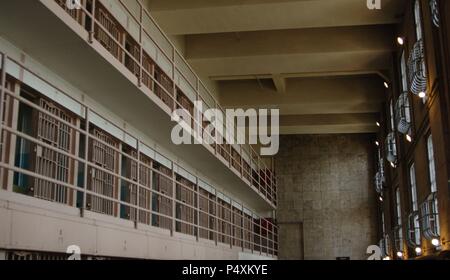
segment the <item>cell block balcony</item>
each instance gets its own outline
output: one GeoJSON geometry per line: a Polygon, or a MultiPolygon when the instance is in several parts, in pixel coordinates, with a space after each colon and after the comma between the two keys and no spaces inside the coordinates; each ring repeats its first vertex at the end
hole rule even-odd
{"type": "Polygon", "coordinates": [[[18,62],[0,53],[1,76],[0,85],[2,118],[0,128],[1,141],[0,160],[0,179],[2,192],[13,193],[48,202],[50,206],[63,205],[72,209],[78,209],[81,217],[93,212],[105,218],[133,224],[137,228],[144,226],[158,228],[168,235],[178,233],[200,240],[208,240],[218,244],[269,256],[276,256],[278,248],[277,239],[278,230],[274,220],[259,216],[245,205],[228,197],[154,150],[140,139],[115,125],[90,107],[75,100],[18,62]],[[28,85],[30,80],[40,85],[36,88],[46,89],[43,93],[28,85]],[[24,73],[21,82],[19,73],[24,73]]]}
{"type": "MultiPolygon", "coordinates": [[[[119,62],[125,66],[127,70],[135,76],[137,85],[146,87],[159,98],[170,112],[176,109],[184,109],[188,112],[189,118],[186,122],[193,131],[199,127],[203,130],[198,132],[206,138],[216,140],[220,135],[215,136],[206,131],[203,124],[199,124],[194,115],[194,101],[208,100],[211,107],[223,110],[215,99],[211,95],[192,69],[167,38],[139,1],[117,1],[83,0],[79,9],[73,10],[66,8],[65,1],[55,0],[77,23],[90,32],[90,40],[96,40],[119,62]]],[[[244,181],[254,187],[267,199],[273,204],[276,205],[275,181],[270,178],[275,177],[273,170],[267,166],[251,146],[231,145],[223,139],[223,143],[216,146],[213,152],[218,157],[241,178],[246,177],[244,181]],[[248,165],[254,165],[257,176],[256,180],[249,181],[248,165]],[[244,164],[243,153],[247,153],[251,155],[244,164]]]]}

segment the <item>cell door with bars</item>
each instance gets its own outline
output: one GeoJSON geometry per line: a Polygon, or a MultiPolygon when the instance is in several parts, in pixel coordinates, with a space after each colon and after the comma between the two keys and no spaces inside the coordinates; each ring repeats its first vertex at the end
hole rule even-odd
{"type": "Polygon", "coordinates": [[[188,97],[179,89],[177,89],[177,109],[182,109],[186,110],[189,114],[190,119],[186,120],[185,120],[192,128],[194,125],[194,105],[188,97]]]}
{"type": "Polygon", "coordinates": [[[150,215],[151,207],[151,193],[152,183],[151,185],[152,171],[151,167],[152,165],[152,160],[148,157],[142,154],[140,159],[141,163],[139,167],[139,185],[140,183],[139,190],[139,207],[146,209],[144,210],[139,210],[139,222],[144,224],[151,225],[151,213],[150,215]]]}
{"type": "Polygon", "coordinates": [[[146,87],[152,91],[154,91],[154,83],[151,77],[155,76],[154,75],[155,68],[155,64],[154,62],[147,53],[143,52],[142,64],[143,68],[146,71],[142,71],[142,82],[146,87]]]}
{"type": "MultiPolygon", "coordinates": [[[[112,198],[116,198],[117,179],[116,176],[110,173],[117,173],[118,152],[116,151],[120,146],[120,142],[113,137],[98,128],[94,127],[91,132],[92,138],[90,138],[89,151],[89,156],[90,162],[97,166],[102,168],[89,167],[90,178],[88,181],[88,189],[100,195],[112,198]],[[108,173],[102,169],[109,171],[108,173]]],[[[108,215],[115,216],[116,207],[116,203],[106,198],[89,194],[87,196],[87,208],[92,211],[108,215]]]]}
{"type": "MultiPolygon", "coordinates": [[[[43,99],[39,99],[39,105],[47,113],[37,112],[36,125],[36,138],[46,144],[53,146],[57,150],[47,148],[39,145],[35,145],[34,169],[37,174],[66,183],[70,183],[72,160],[67,156],[57,151],[60,150],[67,153],[72,153],[72,141],[74,133],[71,127],[55,118],[58,117],[69,123],[74,123],[74,119],[69,114],[52,103],[43,99]]],[[[35,178],[33,184],[33,192],[34,196],[43,199],[65,204],[69,204],[69,198],[70,194],[69,190],[66,186],[49,182],[50,181],[35,178]]]]}
{"type": "Polygon", "coordinates": [[[176,191],[176,197],[178,202],[176,204],[177,214],[177,218],[183,222],[177,222],[177,231],[182,233],[194,235],[195,231],[194,226],[188,224],[196,224],[196,211],[194,210],[197,204],[196,201],[197,197],[195,191],[195,184],[184,178],[178,176],[177,180],[176,191]]]}
{"type": "Polygon", "coordinates": [[[241,172],[241,157],[236,149],[232,148],[231,147],[232,157],[232,164],[233,168],[240,172],[241,172]]]}
{"type": "Polygon", "coordinates": [[[232,216],[231,205],[224,201],[220,199],[219,198],[218,205],[218,215],[220,219],[218,223],[218,230],[220,234],[219,237],[219,242],[221,242],[227,244],[231,244],[231,237],[232,233],[231,228],[232,216]]]}
{"type": "Polygon", "coordinates": [[[125,50],[129,53],[125,54],[125,66],[137,77],[141,76],[140,75],[140,47],[136,41],[128,34],[125,37],[125,50]]]}
{"type": "Polygon", "coordinates": [[[168,198],[173,196],[173,183],[171,179],[172,175],[172,171],[168,168],[154,162],[154,169],[158,172],[154,172],[153,177],[153,189],[161,194],[153,193],[152,206],[152,210],[157,213],[163,214],[165,216],[154,214],[152,217],[152,225],[163,228],[172,230],[172,219],[164,216],[173,217],[173,210],[172,199],[168,198]]]}
{"type": "Polygon", "coordinates": [[[154,75],[156,80],[159,84],[155,84],[155,94],[171,109],[172,109],[174,104],[173,95],[173,83],[170,79],[164,72],[161,68],[157,67],[155,67],[154,75]]]}
{"type": "Polygon", "coordinates": [[[210,227],[209,222],[210,206],[209,208],[210,193],[200,188],[199,191],[199,221],[198,221],[200,229],[199,230],[199,237],[205,239],[209,239],[209,229],[210,227]]]}
{"type": "MultiPolygon", "coordinates": [[[[2,124],[7,127],[13,127],[13,117],[14,99],[5,93],[3,101],[3,110],[0,115],[2,124]]],[[[2,129],[0,136],[0,162],[8,164],[10,163],[10,159],[9,152],[11,148],[11,143],[12,141],[10,133],[2,129]]],[[[1,168],[0,166],[0,189],[7,189],[8,184],[8,180],[7,169],[1,168]]],[[[15,82],[6,78],[5,89],[14,92],[15,82]]],[[[3,81],[1,76],[0,78],[0,83],[4,82],[3,81]]]]}
{"type": "MultiPolygon", "coordinates": [[[[138,188],[137,184],[138,176],[138,172],[137,151],[134,149],[124,144],[122,149],[125,154],[126,155],[122,155],[122,160],[121,162],[122,166],[121,170],[122,172],[122,176],[129,180],[121,179],[121,201],[125,202],[132,205],[137,205],[138,188]],[[136,182],[132,184],[130,181],[136,182]]],[[[126,219],[133,221],[137,221],[137,208],[126,205],[121,205],[120,209],[121,213],[121,218],[126,219]]]]}
{"type": "Polygon", "coordinates": [[[107,10],[107,9],[100,5],[97,0],[96,17],[98,23],[95,26],[95,37],[105,48],[107,50],[117,59],[122,62],[122,55],[123,51],[120,47],[124,36],[124,32],[118,22],[114,18],[107,10]]]}
{"type": "Polygon", "coordinates": [[[247,214],[244,213],[243,218],[243,232],[244,248],[248,249],[252,249],[253,237],[253,220],[251,216],[247,214]]]}
{"type": "Polygon", "coordinates": [[[243,247],[243,220],[243,212],[235,207],[233,207],[233,234],[234,240],[233,245],[236,246],[243,247]]]}

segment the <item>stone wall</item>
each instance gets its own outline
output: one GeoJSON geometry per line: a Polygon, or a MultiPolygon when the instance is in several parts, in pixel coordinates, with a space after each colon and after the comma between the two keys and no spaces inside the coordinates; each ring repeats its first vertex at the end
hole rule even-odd
{"type": "Polygon", "coordinates": [[[280,151],[276,159],[276,169],[278,177],[278,205],[277,218],[280,225],[279,244],[279,259],[335,259],[339,257],[349,257],[353,259],[365,259],[367,246],[377,242],[375,195],[373,184],[373,166],[375,152],[372,135],[351,134],[347,135],[306,135],[282,136],[280,140],[280,151]]]}

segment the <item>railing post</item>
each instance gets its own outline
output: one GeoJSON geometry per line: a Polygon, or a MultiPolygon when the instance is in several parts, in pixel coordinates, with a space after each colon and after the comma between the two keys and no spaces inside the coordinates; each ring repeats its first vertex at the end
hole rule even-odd
{"type": "Polygon", "coordinates": [[[153,183],[153,178],[154,174],[153,167],[153,160],[151,160],[150,163],[150,170],[149,179],[150,184],[149,189],[150,189],[149,194],[150,192],[149,209],[150,216],[149,221],[151,227],[153,224],[153,204],[152,202],[154,193],[153,192],[154,188],[153,183]]]}
{"type": "Polygon", "coordinates": [[[215,235],[215,243],[216,247],[218,245],[219,229],[219,219],[218,221],[219,215],[219,207],[218,203],[217,190],[214,190],[215,194],[214,198],[215,200],[215,210],[216,208],[215,215],[216,213],[215,222],[215,230],[216,234],[215,235]]]}
{"type": "Polygon", "coordinates": [[[137,159],[136,157],[137,165],[137,171],[136,169],[137,174],[136,179],[137,177],[136,186],[137,190],[136,191],[136,208],[135,223],[135,227],[137,230],[139,221],[140,213],[140,188],[141,190],[140,183],[140,143],[137,138],[136,141],[137,159]]]}
{"type": "Polygon", "coordinates": [[[139,72],[138,83],[138,87],[141,87],[142,85],[143,69],[143,9],[142,5],[140,1],[137,1],[137,2],[139,6],[139,13],[140,11],[139,20],[140,29],[139,32],[139,38],[140,56],[139,72]]]}
{"type": "Polygon", "coordinates": [[[5,109],[3,105],[4,105],[5,94],[6,80],[6,70],[5,72],[7,55],[5,54],[0,53],[1,65],[1,71],[0,76],[1,74],[0,97],[0,152],[1,152],[0,156],[0,160],[1,162],[4,153],[3,150],[3,133],[2,135],[3,129],[3,110],[5,109]]]}
{"type": "Polygon", "coordinates": [[[89,125],[90,120],[89,117],[89,110],[86,106],[85,108],[85,117],[86,121],[85,128],[85,139],[86,137],[85,146],[84,157],[85,161],[84,168],[84,185],[83,200],[83,204],[80,210],[80,217],[84,217],[86,209],[87,209],[87,192],[88,180],[88,176],[92,175],[88,173],[89,151],[90,144],[89,125]]]}
{"type": "Polygon", "coordinates": [[[174,233],[176,229],[176,182],[175,173],[173,169],[174,167],[172,163],[172,171],[171,175],[172,179],[172,223],[171,232],[171,236],[174,236],[174,233]]]}
{"type": "Polygon", "coordinates": [[[96,1],[98,0],[92,0],[92,4],[91,19],[91,24],[89,32],[89,36],[88,40],[90,44],[93,44],[94,40],[95,29],[96,13],[96,1]]]}
{"type": "Polygon", "coordinates": [[[200,193],[199,189],[198,178],[195,180],[197,181],[196,184],[195,192],[196,196],[196,208],[194,208],[198,211],[196,211],[197,221],[196,226],[197,224],[197,229],[196,238],[197,242],[199,241],[200,229],[200,193]]]}
{"type": "MultiPolygon", "coordinates": [[[[0,162],[3,162],[3,158],[5,154],[5,150],[4,152],[5,147],[3,141],[4,143],[6,137],[3,136],[3,110],[5,110],[4,105],[5,96],[6,78],[6,73],[5,69],[6,65],[6,58],[7,60],[6,54],[4,54],[0,53],[1,65],[1,70],[0,77],[1,81],[0,88],[0,162]]],[[[6,174],[8,174],[7,169],[3,168],[0,168],[0,182],[4,182],[6,178],[6,174]]],[[[2,188],[1,186],[0,189],[2,188]]]]}

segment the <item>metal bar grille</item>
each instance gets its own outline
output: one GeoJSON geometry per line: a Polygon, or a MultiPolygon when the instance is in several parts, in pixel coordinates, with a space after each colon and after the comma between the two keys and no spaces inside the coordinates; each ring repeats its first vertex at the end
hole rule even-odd
{"type": "MultiPolygon", "coordinates": [[[[104,132],[97,128],[93,128],[91,133],[93,137],[90,139],[91,143],[90,158],[91,162],[103,168],[112,172],[117,172],[116,165],[118,154],[114,149],[119,147],[119,142],[111,136],[108,135],[104,132]],[[102,141],[95,140],[97,139],[102,141]]],[[[109,197],[115,197],[117,179],[111,174],[103,171],[94,167],[89,167],[89,173],[91,177],[88,183],[88,189],[96,193],[109,197]]],[[[87,197],[87,208],[92,211],[113,216],[115,215],[115,203],[109,200],[89,194],[87,197]]]]}
{"type": "Polygon", "coordinates": [[[158,98],[171,109],[174,108],[173,89],[173,83],[169,77],[160,68],[156,66],[154,72],[155,78],[158,83],[159,84],[155,84],[155,93],[158,98]]]}
{"type": "Polygon", "coordinates": [[[177,89],[177,109],[183,109],[185,110],[189,113],[190,117],[190,121],[186,120],[184,121],[189,122],[190,126],[194,127],[194,105],[186,95],[179,89],[177,89]]]}
{"type": "Polygon", "coordinates": [[[152,163],[151,159],[141,153],[141,163],[139,167],[139,181],[140,185],[146,188],[140,188],[139,195],[139,206],[150,211],[139,210],[139,222],[149,225],[151,224],[151,216],[150,212],[151,208],[151,191],[150,191],[152,184],[152,171],[151,169],[152,163]]]}
{"type": "Polygon", "coordinates": [[[407,134],[410,133],[411,124],[411,120],[410,105],[408,94],[407,92],[403,92],[399,97],[396,104],[395,118],[397,125],[397,131],[403,134],[407,134]]]}
{"type": "Polygon", "coordinates": [[[200,209],[199,218],[199,237],[205,239],[215,240],[215,233],[216,229],[215,224],[215,196],[206,191],[201,189],[199,191],[199,211],[200,209]]]}
{"type": "Polygon", "coordinates": [[[122,61],[121,49],[120,48],[116,41],[120,42],[122,40],[123,34],[119,26],[120,26],[109,12],[103,7],[102,7],[97,0],[96,5],[96,17],[98,21],[107,31],[106,32],[96,24],[95,29],[95,38],[115,57],[119,60],[122,61]],[[114,38],[115,40],[111,39],[114,38]]]}
{"type": "Polygon", "coordinates": [[[155,162],[154,163],[154,169],[158,171],[153,174],[154,182],[153,186],[154,190],[158,192],[153,194],[152,210],[155,212],[163,215],[153,214],[152,221],[153,225],[159,227],[167,229],[172,230],[172,222],[170,218],[164,216],[173,216],[172,203],[172,199],[167,197],[173,197],[173,187],[171,177],[172,179],[172,171],[169,169],[155,162]]]}
{"type": "Polygon", "coordinates": [[[195,212],[196,204],[197,199],[196,188],[194,184],[188,180],[177,175],[176,194],[176,200],[177,198],[176,207],[176,217],[178,220],[176,223],[176,231],[179,232],[192,235],[196,235],[195,232],[195,228],[192,224],[197,224],[195,212]]]}
{"type": "MultiPolygon", "coordinates": [[[[51,115],[56,116],[70,123],[73,123],[73,118],[50,102],[43,99],[39,99],[39,106],[49,113],[48,115],[38,111],[37,126],[37,139],[66,152],[70,152],[71,148],[72,131],[68,126],[52,117],[51,115]]],[[[69,179],[71,162],[67,156],[46,148],[35,146],[35,172],[50,178],[56,179],[69,184],[69,179]]],[[[36,197],[64,204],[68,204],[68,192],[67,187],[38,179],[34,179],[34,185],[31,189],[36,197]]]]}
{"type": "Polygon", "coordinates": [[[408,69],[410,89],[413,94],[418,95],[421,93],[426,93],[427,89],[427,73],[425,57],[424,44],[423,39],[417,41],[414,45],[413,49],[411,51],[408,61],[408,69]]]}
{"type": "Polygon", "coordinates": [[[232,167],[234,167],[237,171],[241,173],[241,163],[242,159],[239,153],[233,148],[231,149],[232,157],[232,167]]]}
{"type": "Polygon", "coordinates": [[[139,77],[140,73],[140,68],[139,63],[135,62],[140,60],[140,46],[137,44],[135,40],[131,38],[131,36],[127,34],[126,36],[125,43],[125,49],[128,53],[125,56],[125,65],[135,76],[139,77]]]}
{"type": "MultiPolygon", "coordinates": [[[[81,13],[83,20],[78,22],[87,30],[91,30],[94,36],[89,38],[90,43],[94,38],[102,44],[105,48],[134,74],[138,77],[142,75],[141,79],[143,84],[157,95],[171,110],[174,109],[174,102],[178,102],[175,96],[173,79],[176,72],[187,81],[190,86],[196,91],[197,96],[201,96],[201,91],[205,93],[209,99],[213,100],[212,104],[223,111],[216,100],[206,88],[189,65],[177,51],[149,14],[138,1],[140,17],[132,13],[122,1],[110,4],[121,6],[130,19],[140,25],[139,34],[140,42],[136,42],[126,30],[127,26],[122,26],[116,18],[97,0],[91,0],[86,2],[84,0],[80,10],[76,10],[77,13],[81,13]],[[159,67],[156,64],[144,50],[144,44],[142,40],[144,36],[149,39],[156,47],[156,57],[160,57],[172,64],[171,74],[167,74],[159,67]],[[152,31],[160,34],[155,37],[152,31]],[[149,26],[153,26],[157,29],[152,30],[149,26]],[[91,11],[94,6],[94,12],[91,11]],[[186,78],[193,77],[193,79],[186,78]]],[[[270,199],[273,204],[276,204],[276,200],[275,187],[270,184],[276,184],[275,180],[269,181],[263,180],[266,185],[262,188],[258,187],[258,190],[264,190],[266,198],[270,199]]],[[[251,159],[251,164],[263,169],[268,169],[266,165],[252,147],[249,147],[250,152],[253,156],[251,159]]],[[[230,149],[224,145],[223,149],[218,149],[221,156],[228,162],[230,161],[230,149]]],[[[73,13],[75,10],[69,10],[63,4],[64,0],[55,0],[67,13],[73,13]]],[[[216,148],[214,144],[210,144],[214,149],[214,152],[216,148]]],[[[207,134],[205,137],[211,138],[207,134]]]]}
{"type": "Polygon", "coordinates": [[[243,231],[242,233],[243,224],[242,211],[234,207],[233,208],[233,234],[234,240],[233,245],[235,246],[242,247],[243,245],[243,231]]]}
{"type": "Polygon", "coordinates": [[[218,215],[219,219],[220,219],[218,224],[219,228],[218,227],[219,235],[219,242],[232,245],[231,244],[231,240],[230,236],[232,236],[232,216],[231,205],[224,201],[220,199],[218,201],[218,215]]]}
{"type": "MultiPolygon", "coordinates": [[[[30,178],[31,182],[42,181],[42,198],[50,196],[59,197],[58,192],[45,189],[47,185],[60,186],[70,194],[81,194],[84,199],[76,206],[86,205],[86,210],[118,217],[120,206],[124,207],[125,218],[171,230],[175,230],[172,226],[178,222],[185,225],[180,230],[201,238],[213,240],[231,245],[254,249],[264,247],[264,252],[270,253],[277,247],[276,228],[267,225],[267,231],[261,231],[256,222],[261,220],[249,216],[245,219],[240,211],[234,211],[231,202],[227,202],[208,192],[203,192],[193,183],[179,176],[177,181],[172,170],[141,154],[138,158],[138,152],[89,122],[90,109],[86,107],[86,120],[77,119],[63,109],[49,101],[37,98],[33,99],[20,95],[16,87],[14,92],[10,89],[5,91],[5,96],[10,102],[2,103],[8,113],[1,129],[7,141],[14,139],[14,143],[23,141],[36,148],[35,154],[41,157],[41,169],[36,170],[37,164],[29,168],[7,163],[2,149],[0,167],[8,172],[3,172],[2,181],[10,174],[22,174],[30,178]],[[33,133],[19,130],[8,121],[10,114],[16,119],[22,114],[18,105],[25,105],[31,109],[34,123],[33,133]],[[64,167],[68,161],[68,168],[58,171],[47,166],[55,166],[60,161],[64,167]],[[87,142],[81,145],[78,153],[74,154],[75,143],[83,139],[87,142]],[[76,166],[84,165],[79,171],[78,183],[73,180],[76,166]],[[173,204],[178,204],[181,210],[178,216],[174,212],[173,204]],[[64,181],[66,177],[58,174],[64,174],[68,170],[68,182],[64,181]],[[10,110],[11,104],[16,104],[16,109],[10,110]],[[120,187],[124,186],[125,193],[120,193],[120,187]],[[55,154],[64,157],[67,161],[61,160],[55,154]],[[180,186],[178,190],[173,185],[180,186]],[[175,198],[174,190],[178,192],[175,198]]],[[[22,155],[16,153],[15,158],[22,155]]],[[[36,91],[34,95],[41,96],[36,91]]],[[[19,192],[15,189],[10,189],[15,192],[19,192]]],[[[20,192],[26,195],[31,194],[20,192]]]]}
{"type": "Polygon", "coordinates": [[[153,77],[154,74],[155,64],[148,54],[147,55],[144,51],[143,53],[143,57],[142,66],[145,71],[143,71],[142,76],[142,81],[145,86],[151,90],[154,91],[154,86],[153,88],[154,83],[151,77],[153,77]]]}

